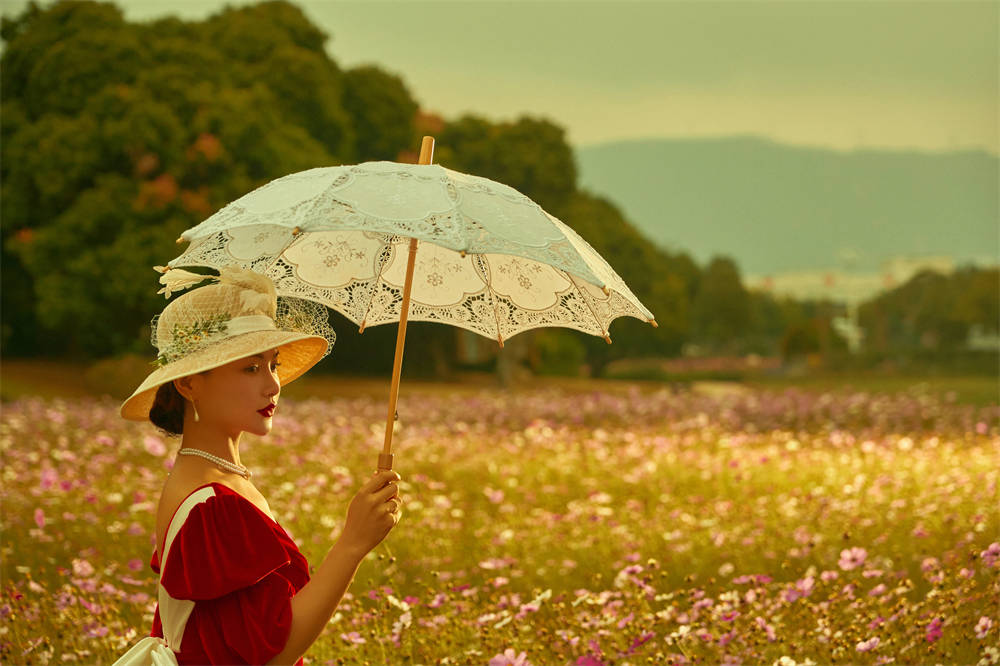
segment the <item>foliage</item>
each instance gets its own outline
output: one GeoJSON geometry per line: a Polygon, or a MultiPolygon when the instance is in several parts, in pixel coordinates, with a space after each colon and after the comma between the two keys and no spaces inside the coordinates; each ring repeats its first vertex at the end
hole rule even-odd
{"type": "Polygon", "coordinates": [[[988,332],[997,332],[1000,325],[1000,269],[985,269],[966,266],[947,276],[931,270],[920,271],[905,283],[862,304],[859,309],[859,319],[864,332],[865,345],[868,349],[883,351],[892,348],[901,352],[913,352],[924,350],[944,352],[957,350],[963,347],[973,326],[978,326],[988,332]]]}
{"type": "Polygon", "coordinates": [[[370,67],[351,78],[351,86],[323,48],[327,37],[295,6],[282,0],[223,10],[200,23],[168,18],[141,24],[128,23],[114,4],[71,0],[42,9],[32,2],[18,18],[4,18],[1,34],[5,43],[0,69],[4,94],[2,114],[2,210],[4,309],[3,346],[9,353],[102,356],[129,351],[148,352],[150,314],[164,306],[155,294],[158,276],[150,269],[179,252],[174,240],[184,231],[234,199],[276,177],[311,167],[352,162],[374,133],[368,112],[347,103],[346,99],[384,100],[380,122],[391,119],[397,131],[384,136],[379,149],[394,154],[411,145],[415,104],[400,84],[386,93],[387,76],[370,67]],[[38,331],[60,331],[45,348],[39,347],[38,331]],[[11,295],[6,286],[18,285],[18,293],[11,295]]]}

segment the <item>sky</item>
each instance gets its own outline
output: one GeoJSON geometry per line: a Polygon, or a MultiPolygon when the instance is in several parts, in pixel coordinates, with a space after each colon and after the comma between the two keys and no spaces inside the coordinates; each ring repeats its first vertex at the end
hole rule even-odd
{"type": "MultiPolygon", "coordinates": [[[[455,2],[298,0],[297,6],[330,37],[326,48],[342,68],[373,63],[401,77],[422,108],[451,119],[470,112],[498,122],[528,115],[547,118],[565,128],[568,142],[577,147],[628,139],[757,135],[784,143],[837,149],[882,148],[936,151],[973,148],[999,153],[998,106],[1000,2],[880,0],[710,1],[459,1],[455,2]]],[[[210,0],[118,0],[128,20],[138,21],[172,14],[196,21],[216,12],[227,3],[210,0]]],[[[3,14],[18,13],[27,3],[2,0],[3,14]]]]}

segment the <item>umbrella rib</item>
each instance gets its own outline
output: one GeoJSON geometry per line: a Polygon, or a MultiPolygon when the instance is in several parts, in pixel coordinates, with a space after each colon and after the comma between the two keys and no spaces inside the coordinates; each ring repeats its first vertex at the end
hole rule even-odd
{"type": "Polygon", "coordinates": [[[499,318],[496,303],[494,297],[494,291],[491,284],[491,273],[485,269],[485,262],[481,257],[481,255],[475,255],[479,261],[483,262],[484,273],[486,273],[488,277],[486,281],[487,292],[490,299],[490,303],[493,310],[495,319],[498,341],[501,348],[503,347],[503,342],[500,330],[499,318]]]}
{"type": "Polygon", "coordinates": [[[292,232],[292,237],[288,243],[279,251],[275,253],[272,259],[267,265],[263,274],[268,275],[272,267],[276,262],[289,248],[293,244],[305,234],[301,234],[301,228],[297,225],[292,232]]]}
{"type": "Polygon", "coordinates": [[[558,269],[563,272],[580,294],[582,298],[598,324],[605,340],[610,341],[607,334],[607,331],[594,311],[588,299],[574,279],[571,274],[564,269],[558,269]]]}
{"type": "MultiPolygon", "coordinates": [[[[365,327],[368,313],[374,297],[374,292],[378,287],[381,275],[387,262],[385,261],[381,261],[379,267],[379,271],[373,281],[373,286],[369,296],[369,300],[360,325],[359,333],[363,332],[365,327]]],[[[389,247],[390,243],[387,241],[383,247],[389,247]]]]}

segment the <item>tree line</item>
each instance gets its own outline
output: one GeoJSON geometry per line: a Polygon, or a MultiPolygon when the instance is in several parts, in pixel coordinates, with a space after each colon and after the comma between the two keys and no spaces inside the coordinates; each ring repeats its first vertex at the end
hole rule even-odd
{"type": "MultiPolygon", "coordinates": [[[[149,319],[164,306],[153,267],[180,253],[174,239],[230,201],[275,178],[309,168],[377,160],[415,161],[421,135],[436,137],[435,163],[511,185],[572,227],[605,258],[656,317],[658,329],[632,318],[620,318],[611,326],[612,343],[567,329],[542,329],[513,336],[549,358],[585,361],[598,376],[612,359],[673,356],[692,344],[710,354],[794,354],[809,351],[827,309],[746,289],[733,260],[718,255],[701,267],[685,252],[668,252],[645,239],[612,202],[577,186],[577,166],[563,128],[549,119],[527,116],[506,123],[468,114],[448,120],[422,110],[402,78],[375,65],[343,69],[324,49],[329,37],[291,3],[281,0],[225,9],[200,22],[170,17],[132,24],[113,3],[66,0],[43,8],[32,2],[19,16],[3,19],[0,35],[5,47],[0,62],[0,231],[2,235],[2,344],[5,355],[94,359],[126,354],[151,355],[149,319]]],[[[338,334],[336,368],[352,371],[391,371],[395,327],[378,325],[357,336],[354,325],[334,311],[330,319],[338,334]]],[[[412,372],[445,373],[455,365],[455,328],[415,321],[408,327],[406,368],[412,372]]],[[[953,341],[957,329],[943,325],[940,339],[953,341]]],[[[885,300],[885,317],[897,317],[885,300]]]]}

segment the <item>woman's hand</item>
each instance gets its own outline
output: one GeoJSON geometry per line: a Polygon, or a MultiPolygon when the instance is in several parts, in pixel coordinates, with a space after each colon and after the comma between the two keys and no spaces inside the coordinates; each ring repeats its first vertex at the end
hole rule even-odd
{"type": "Polygon", "coordinates": [[[402,502],[398,495],[397,481],[402,478],[394,470],[383,470],[375,473],[371,479],[365,483],[353,498],[349,506],[344,530],[340,538],[348,546],[366,554],[376,547],[398,522],[401,515],[402,502]]]}

